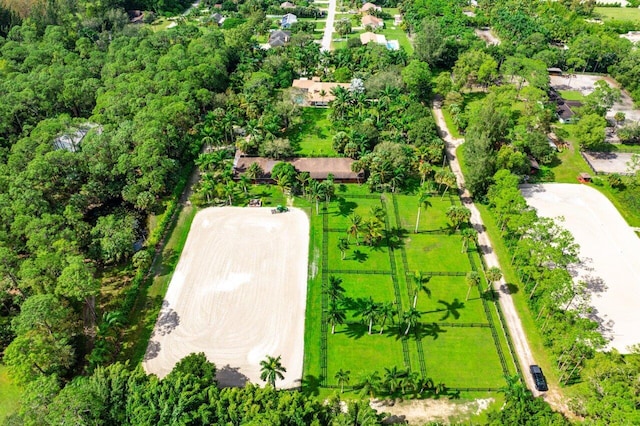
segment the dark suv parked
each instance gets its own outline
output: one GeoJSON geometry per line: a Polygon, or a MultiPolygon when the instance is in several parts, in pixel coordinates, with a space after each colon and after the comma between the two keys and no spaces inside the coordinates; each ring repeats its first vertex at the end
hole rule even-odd
{"type": "Polygon", "coordinates": [[[545,378],[541,369],[538,365],[530,365],[530,371],[534,380],[535,386],[538,391],[547,391],[548,387],[545,378]]]}

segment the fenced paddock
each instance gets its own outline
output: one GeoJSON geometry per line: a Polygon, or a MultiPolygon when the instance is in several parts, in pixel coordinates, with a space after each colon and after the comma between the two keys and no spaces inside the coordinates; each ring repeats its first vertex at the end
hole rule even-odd
{"type": "Polygon", "coordinates": [[[209,360],[217,365],[219,383],[228,386],[242,386],[247,381],[261,384],[259,363],[266,355],[282,356],[282,364],[287,370],[284,381],[277,381],[277,387],[298,387],[302,376],[303,346],[309,236],[309,220],[305,213],[297,208],[285,213],[272,214],[269,208],[251,208],[225,207],[205,209],[197,214],[170,284],[143,362],[146,371],[164,377],[180,359],[193,352],[204,352],[209,360]]]}

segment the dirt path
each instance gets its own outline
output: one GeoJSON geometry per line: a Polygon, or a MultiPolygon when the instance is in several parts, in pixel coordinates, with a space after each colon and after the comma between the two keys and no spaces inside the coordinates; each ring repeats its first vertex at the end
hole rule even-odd
{"type": "MultiPolygon", "coordinates": [[[[560,390],[552,388],[545,394],[537,391],[529,371],[529,365],[536,364],[523,327],[512,298],[507,289],[504,278],[494,284],[494,288],[499,294],[499,301],[523,374],[526,384],[535,396],[542,396],[551,406],[555,410],[562,413],[571,419],[578,419],[574,413],[570,410],[560,390]]],[[[456,154],[456,148],[463,143],[465,139],[454,139],[449,132],[439,103],[434,103],[433,110],[439,132],[446,144],[447,155],[452,170],[456,177],[462,202],[472,212],[471,223],[478,233],[478,241],[487,267],[500,266],[479,212],[475,206],[470,195],[464,184],[464,179],[456,154]]]]}
{"type": "MultiPolygon", "coordinates": [[[[434,104],[433,111],[439,131],[446,144],[447,156],[453,172],[456,176],[461,198],[464,205],[471,210],[471,224],[478,233],[478,241],[487,267],[500,266],[479,212],[472,200],[469,192],[465,187],[464,177],[461,171],[459,162],[456,156],[456,148],[463,143],[465,139],[454,139],[449,133],[439,104],[434,104]]],[[[535,364],[522,324],[518,315],[511,296],[508,292],[505,280],[501,280],[493,285],[499,296],[499,302],[521,366],[526,383],[535,396],[541,395],[535,388],[532,378],[528,373],[529,365],[535,364]]]]}

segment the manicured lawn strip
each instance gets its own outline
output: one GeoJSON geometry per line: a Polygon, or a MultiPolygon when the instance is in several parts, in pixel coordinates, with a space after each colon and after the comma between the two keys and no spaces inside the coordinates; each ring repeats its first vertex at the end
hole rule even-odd
{"type": "Polygon", "coordinates": [[[297,131],[293,134],[289,135],[290,140],[294,146],[297,146],[296,154],[303,157],[335,157],[339,155],[334,151],[332,146],[334,133],[329,118],[329,109],[325,108],[309,108],[302,108],[302,115],[303,123],[297,131]]]}
{"type": "Polygon", "coordinates": [[[479,290],[475,288],[471,290],[470,297],[467,302],[465,299],[468,288],[465,281],[465,277],[432,277],[427,284],[431,293],[430,297],[423,292],[418,297],[417,309],[423,313],[422,318],[422,322],[426,323],[437,322],[460,323],[477,323],[488,324],[480,296],[479,290]]]}
{"type": "Polygon", "coordinates": [[[362,337],[349,337],[347,333],[342,332],[332,335],[329,330],[327,339],[328,351],[328,384],[338,385],[334,377],[336,372],[341,369],[352,371],[350,385],[358,384],[365,375],[377,371],[382,378],[385,368],[396,366],[402,370],[404,366],[401,342],[396,337],[386,332],[382,335],[375,333],[369,336],[365,325],[355,322],[352,327],[362,333],[362,337]]]}
{"type": "Polygon", "coordinates": [[[640,21],[640,9],[636,8],[625,8],[603,7],[596,7],[593,14],[601,16],[601,19],[605,21],[612,20],[639,21],[640,21]]]}
{"type": "MultiPolygon", "coordinates": [[[[334,229],[345,230],[341,237],[347,237],[346,231],[351,224],[350,216],[357,213],[364,221],[371,217],[371,209],[374,207],[380,207],[381,203],[379,199],[375,198],[355,198],[347,196],[339,196],[336,200],[332,201],[329,207],[329,228],[334,229]]],[[[355,240],[352,236],[350,241],[355,247],[355,240]]],[[[362,235],[358,238],[362,243],[362,235]]]]}
{"type": "Polygon", "coordinates": [[[564,99],[570,101],[584,101],[585,97],[580,91],[568,90],[559,90],[558,92],[562,97],[564,99]]]}
{"type": "MultiPolygon", "coordinates": [[[[450,227],[450,222],[446,215],[446,211],[452,204],[450,198],[445,195],[444,198],[440,195],[435,193],[428,198],[429,206],[422,205],[420,220],[418,231],[431,231],[438,230],[447,231],[450,227]]],[[[396,195],[396,199],[401,216],[401,226],[411,232],[415,231],[415,226],[418,208],[418,196],[396,195]]]]}
{"type": "Polygon", "coordinates": [[[489,328],[461,328],[441,327],[434,335],[425,337],[422,340],[428,374],[436,383],[443,382],[449,387],[483,387],[498,388],[503,387],[505,382],[493,339],[489,328]]]}
{"type": "Polygon", "coordinates": [[[454,123],[453,117],[447,108],[442,108],[442,112],[448,129],[451,134],[451,136],[457,139],[462,137],[462,136],[458,130],[457,126],[454,123]]]}
{"type": "Polygon", "coordinates": [[[308,276],[307,297],[305,320],[304,354],[303,363],[303,384],[306,391],[317,392],[318,383],[322,380],[321,376],[320,363],[321,352],[320,348],[321,340],[322,298],[322,215],[315,215],[315,207],[307,210],[310,220],[309,272],[308,276]]]}
{"type": "Polygon", "coordinates": [[[0,365],[0,421],[4,420],[9,415],[15,412],[18,408],[22,390],[18,385],[13,382],[9,376],[7,367],[1,364],[0,365]]]}
{"type": "Polygon", "coordinates": [[[350,270],[373,271],[381,271],[390,273],[389,257],[387,248],[382,246],[374,247],[368,246],[361,244],[358,246],[352,243],[346,253],[345,259],[341,261],[341,254],[337,247],[340,238],[344,238],[346,234],[331,232],[329,235],[329,270],[350,270]]]}
{"type": "Polygon", "coordinates": [[[420,271],[424,273],[431,272],[469,272],[471,268],[468,258],[461,253],[462,242],[460,234],[449,235],[445,234],[432,235],[430,234],[410,234],[405,240],[405,248],[408,264],[410,271],[420,271]]]}

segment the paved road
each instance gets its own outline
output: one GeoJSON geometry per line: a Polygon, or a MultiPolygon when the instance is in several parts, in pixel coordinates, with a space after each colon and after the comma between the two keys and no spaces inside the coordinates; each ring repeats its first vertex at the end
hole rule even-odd
{"type": "MultiPolygon", "coordinates": [[[[500,266],[488,235],[485,230],[480,213],[473,202],[469,192],[465,187],[465,183],[455,151],[464,141],[464,139],[456,139],[451,136],[446,125],[440,105],[434,105],[433,110],[436,121],[441,137],[445,140],[447,155],[452,170],[456,177],[462,201],[465,206],[471,210],[471,224],[478,233],[478,241],[487,267],[500,266]]],[[[535,388],[533,381],[528,371],[529,365],[535,364],[534,359],[523,328],[511,296],[508,292],[505,281],[502,279],[494,284],[494,288],[499,294],[499,302],[524,375],[527,385],[536,396],[541,395],[535,388]]]]}
{"type": "Polygon", "coordinates": [[[334,26],[336,10],[336,0],[329,0],[328,10],[327,15],[326,23],[324,33],[321,44],[321,51],[329,51],[331,48],[332,35],[334,30],[334,26]]]}

